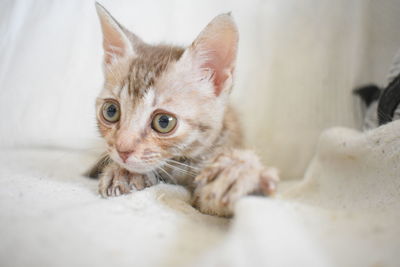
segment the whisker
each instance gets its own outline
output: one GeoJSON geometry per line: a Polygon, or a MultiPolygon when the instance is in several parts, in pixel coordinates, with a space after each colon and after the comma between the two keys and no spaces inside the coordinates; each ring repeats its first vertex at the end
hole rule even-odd
{"type": "Polygon", "coordinates": [[[166,159],[166,162],[168,162],[183,166],[194,170],[198,171],[201,169],[187,164],[185,164],[176,160],[170,159],[166,159]]]}
{"type": "Polygon", "coordinates": [[[180,172],[193,177],[197,176],[197,173],[194,173],[184,169],[180,168],[176,166],[174,166],[166,162],[164,162],[165,165],[173,169],[174,170],[180,171],[180,172]]]}
{"type": "MultiPolygon", "coordinates": [[[[177,181],[165,170],[160,166],[161,167],[156,167],[155,170],[152,170],[149,172],[153,172],[158,173],[156,172],[154,171],[156,170],[160,170],[161,171],[167,175],[167,179],[168,177],[173,184],[177,184],[177,181]]],[[[141,162],[150,168],[152,167],[147,160],[141,160],[141,162]]],[[[136,159],[139,159],[135,156],[132,156],[136,159]]],[[[161,177],[162,179],[163,177],[159,174],[157,175],[161,177]]],[[[164,163],[162,160],[161,163],[164,163]]],[[[165,181],[164,179],[161,180],[165,181]]]]}
{"type": "Polygon", "coordinates": [[[193,170],[182,168],[182,167],[171,164],[166,161],[164,161],[164,163],[165,165],[174,169],[182,171],[188,173],[193,174],[197,174],[198,172],[198,170],[193,170]]]}
{"type": "Polygon", "coordinates": [[[155,177],[158,182],[165,182],[164,178],[163,180],[162,178],[158,173],[157,171],[153,170],[151,172],[155,177]]]}
{"type": "Polygon", "coordinates": [[[176,185],[177,183],[177,181],[166,171],[161,167],[156,168],[164,172],[172,182],[176,185]]]}

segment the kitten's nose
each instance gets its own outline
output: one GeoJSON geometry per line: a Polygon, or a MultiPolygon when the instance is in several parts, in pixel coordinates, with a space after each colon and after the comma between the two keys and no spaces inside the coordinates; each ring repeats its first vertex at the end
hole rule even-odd
{"type": "Polygon", "coordinates": [[[126,161],[129,157],[133,151],[118,151],[118,153],[120,157],[123,161],[125,163],[126,161]]]}

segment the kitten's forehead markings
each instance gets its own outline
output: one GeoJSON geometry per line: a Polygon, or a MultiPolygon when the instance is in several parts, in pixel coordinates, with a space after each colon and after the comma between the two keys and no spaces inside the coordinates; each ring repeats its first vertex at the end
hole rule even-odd
{"type": "Polygon", "coordinates": [[[121,94],[122,117],[121,122],[124,126],[123,128],[128,129],[135,132],[143,139],[147,134],[148,126],[151,115],[154,110],[152,103],[154,102],[155,94],[154,90],[152,90],[149,87],[139,103],[138,101],[132,102],[130,98],[128,97],[129,93],[127,89],[122,91],[121,94]]]}
{"type": "Polygon", "coordinates": [[[134,96],[136,99],[140,99],[154,84],[156,79],[165,71],[170,63],[178,60],[184,51],[183,48],[160,45],[158,46],[143,46],[136,57],[130,63],[128,76],[129,94],[134,96]]]}
{"type": "Polygon", "coordinates": [[[156,77],[155,73],[151,70],[149,68],[145,63],[139,60],[133,60],[129,70],[128,79],[128,92],[130,96],[131,96],[133,100],[138,100],[143,97],[148,90],[148,88],[152,86],[156,77]]]}

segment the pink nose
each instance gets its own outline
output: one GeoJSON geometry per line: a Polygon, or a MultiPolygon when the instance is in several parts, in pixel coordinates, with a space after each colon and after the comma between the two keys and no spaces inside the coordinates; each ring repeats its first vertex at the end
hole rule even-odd
{"type": "Polygon", "coordinates": [[[127,162],[126,161],[129,157],[133,151],[118,151],[118,153],[120,157],[123,161],[123,162],[127,162]]]}

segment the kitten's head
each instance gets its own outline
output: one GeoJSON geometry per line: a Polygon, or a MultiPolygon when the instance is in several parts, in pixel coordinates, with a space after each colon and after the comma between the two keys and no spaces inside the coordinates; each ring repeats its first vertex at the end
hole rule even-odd
{"type": "Polygon", "coordinates": [[[162,45],[148,45],[138,37],[121,26],[103,7],[96,5],[103,33],[104,63],[105,85],[96,102],[99,129],[107,144],[108,153],[113,160],[130,171],[140,173],[152,171],[174,157],[195,157],[211,148],[221,131],[226,102],[232,85],[238,39],[237,29],[230,15],[226,14],[220,15],[212,20],[189,47],[185,48],[162,45]]]}

